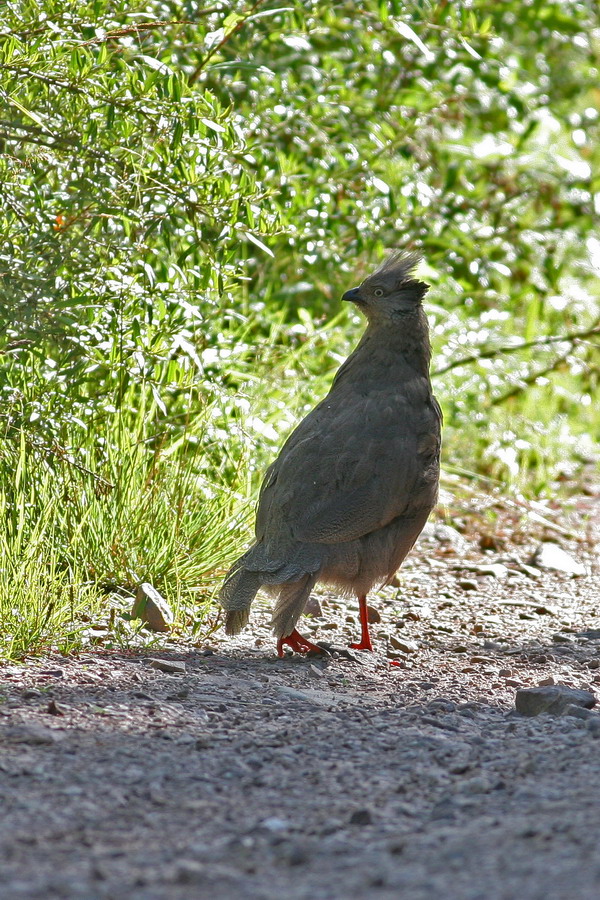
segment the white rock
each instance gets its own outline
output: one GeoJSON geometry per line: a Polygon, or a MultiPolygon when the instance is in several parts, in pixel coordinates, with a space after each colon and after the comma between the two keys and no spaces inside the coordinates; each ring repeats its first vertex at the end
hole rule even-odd
{"type": "Polygon", "coordinates": [[[552,542],[543,542],[538,547],[534,554],[532,562],[538,568],[580,576],[586,574],[586,568],[558,545],[552,542]]]}
{"type": "Polygon", "coordinates": [[[462,534],[452,527],[441,523],[437,523],[427,522],[419,538],[419,542],[428,543],[442,543],[456,550],[464,548],[466,542],[462,534]]]}
{"type": "Polygon", "coordinates": [[[260,825],[269,831],[274,832],[278,832],[286,830],[292,826],[290,822],[281,818],[273,816],[261,821],[260,825]]]}
{"type": "Polygon", "coordinates": [[[455,567],[469,571],[471,571],[481,575],[491,576],[497,578],[504,578],[509,574],[509,570],[507,566],[501,563],[488,563],[484,564],[463,565],[455,567]]]}

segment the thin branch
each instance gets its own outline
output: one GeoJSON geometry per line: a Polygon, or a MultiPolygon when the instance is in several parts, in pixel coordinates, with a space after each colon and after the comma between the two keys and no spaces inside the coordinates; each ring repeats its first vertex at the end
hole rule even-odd
{"type": "Polygon", "coordinates": [[[600,320],[598,320],[589,328],[580,332],[574,332],[557,336],[546,336],[526,342],[494,348],[488,348],[470,356],[455,360],[433,373],[433,377],[440,376],[458,367],[478,362],[483,359],[489,359],[506,354],[519,352],[534,347],[548,346],[554,344],[567,342],[574,343],[592,335],[600,335],[600,320]]]}
{"type": "MultiPolygon", "coordinates": [[[[126,36],[144,31],[149,31],[163,26],[182,25],[194,25],[196,21],[188,20],[175,20],[171,21],[160,21],[141,23],[134,26],[117,29],[108,32],[103,36],[83,43],[83,45],[97,43],[101,43],[114,37],[126,36]]],[[[42,34],[51,30],[47,27],[39,27],[35,29],[29,29],[25,31],[0,31],[0,38],[6,38],[14,36],[24,39],[42,34]]],[[[196,11],[196,17],[203,17],[215,12],[223,11],[221,6],[215,6],[196,11]]],[[[87,24],[81,21],[80,25],[87,24]]]]}
{"type": "Polygon", "coordinates": [[[246,15],[235,25],[233,29],[224,36],[206,55],[199,63],[194,71],[189,78],[189,85],[194,84],[200,76],[207,63],[233,36],[239,32],[250,17],[254,14],[255,10],[265,2],[265,0],[256,0],[246,15]]]}
{"type": "Polygon", "coordinates": [[[490,402],[490,406],[497,406],[518,395],[524,391],[527,387],[536,382],[538,378],[541,378],[555,371],[563,364],[567,361],[572,350],[572,344],[567,352],[559,356],[548,366],[542,369],[529,374],[527,377],[521,379],[519,384],[499,397],[493,398],[490,402]]]}
{"type": "MultiPolygon", "coordinates": [[[[535,510],[536,502],[532,500],[520,499],[496,492],[502,489],[501,482],[476,473],[463,473],[478,482],[483,482],[490,485],[489,489],[485,492],[478,488],[467,484],[464,480],[460,482],[460,490],[477,499],[478,507],[476,514],[481,517],[486,508],[509,508],[519,511],[523,511],[531,518],[547,528],[558,532],[568,537],[580,539],[573,531],[565,528],[548,517],[553,514],[557,515],[558,511],[547,510],[545,515],[535,510]]],[[[442,470],[442,480],[444,480],[444,470],[442,470]]],[[[451,483],[456,489],[456,481],[451,483]]],[[[446,473],[449,468],[445,466],[446,473]]]]}
{"type": "MultiPolygon", "coordinates": [[[[134,35],[137,36],[141,33],[148,32],[161,28],[166,28],[179,25],[192,25],[197,24],[193,21],[189,20],[169,20],[162,21],[159,20],[151,22],[141,23],[108,31],[103,35],[84,42],[79,46],[86,46],[103,43],[120,38],[134,35]]],[[[211,7],[197,12],[197,16],[205,16],[215,12],[221,11],[221,7],[211,7]]]]}
{"type": "MultiPolygon", "coordinates": [[[[98,490],[103,494],[107,494],[115,488],[115,484],[109,481],[102,476],[83,465],[70,456],[68,450],[55,441],[49,446],[36,436],[25,433],[24,436],[25,442],[29,444],[32,448],[45,454],[59,459],[81,473],[90,477],[94,482],[98,490]]],[[[16,432],[21,432],[22,429],[8,421],[6,428],[16,432]]],[[[9,419],[9,416],[5,414],[0,414],[0,418],[9,419]]]]}

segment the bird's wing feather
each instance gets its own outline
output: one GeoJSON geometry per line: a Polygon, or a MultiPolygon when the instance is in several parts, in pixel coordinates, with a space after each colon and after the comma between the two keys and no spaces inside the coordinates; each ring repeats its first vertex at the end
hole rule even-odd
{"type": "MultiPolygon", "coordinates": [[[[286,533],[293,539],[305,542],[332,543],[351,541],[385,525],[405,511],[409,516],[412,507],[418,508],[424,472],[432,448],[421,446],[426,435],[436,431],[436,411],[431,405],[415,407],[403,391],[390,396],[389,387],[384,398],[380,395],[354,396],[350,402],[341,402],[330,395],[303,420],[287,441],[278,458],[268,470],[261,492],[257,517],[257,539],[278,540],[286,533]]],[[[438,452],[434,440],[433,453],[438,452]]]]}

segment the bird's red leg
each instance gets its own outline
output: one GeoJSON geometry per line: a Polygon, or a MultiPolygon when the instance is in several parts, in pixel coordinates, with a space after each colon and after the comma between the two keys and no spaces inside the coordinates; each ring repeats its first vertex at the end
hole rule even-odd
{"type": "Polygon", "coordinates": [[[305,638],[295,629],[286,637],[280,638],[277,643],[277,651],[280,658],[284,656],[284,646],[289,646],[294,652],[301,653],[307,653],[311,652],[321,654],[325,652],[322,648],[305,638]]]}
{"type": "Polygon", "coordinates": [[[359,597],[359,610],[361,626],[361,639],[359,643],[354,643],[350,645],[353,649],[373,651],[369,630],[368,621],[368,612],[366,595],[359,597]]]}

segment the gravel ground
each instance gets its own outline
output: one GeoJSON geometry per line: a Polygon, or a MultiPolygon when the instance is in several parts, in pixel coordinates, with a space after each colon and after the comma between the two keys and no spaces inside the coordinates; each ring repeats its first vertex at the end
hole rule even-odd
{"type": "Polygon", "coordinates": [[[587,498],[573,512],[576,541],[560,531],[559,542],[588,572],[578,577],[528,567],[533,551],[544,536],[542,527],[482,518],[471,541],[448,528],[430,527],[401,574],[400,582],[372,598],[382,620],[374,624],[375,654],[344,650],[358,634],[358,608],[323,592],[301,625],[304,634],[338,648],[325,657],[276,659],[265,605],[257,607],[250,630],[234,641],[214,634],[209,648],[167,644],[160,650],[136,654],[87,652],[76,658],[51,657],[3,667],[0,706],[0,888],[2,898],[172,900],[183,898],[407,898],[418,900],[597,900],[600,894],[600,711],[581,710],[581,715],[523,717],[515,711],[515,690],[545,683],[600,690],[600,627],[597,554],[598,499],[587,498]],[[161,671],[157,658],[178,671],[161,671]]]}

